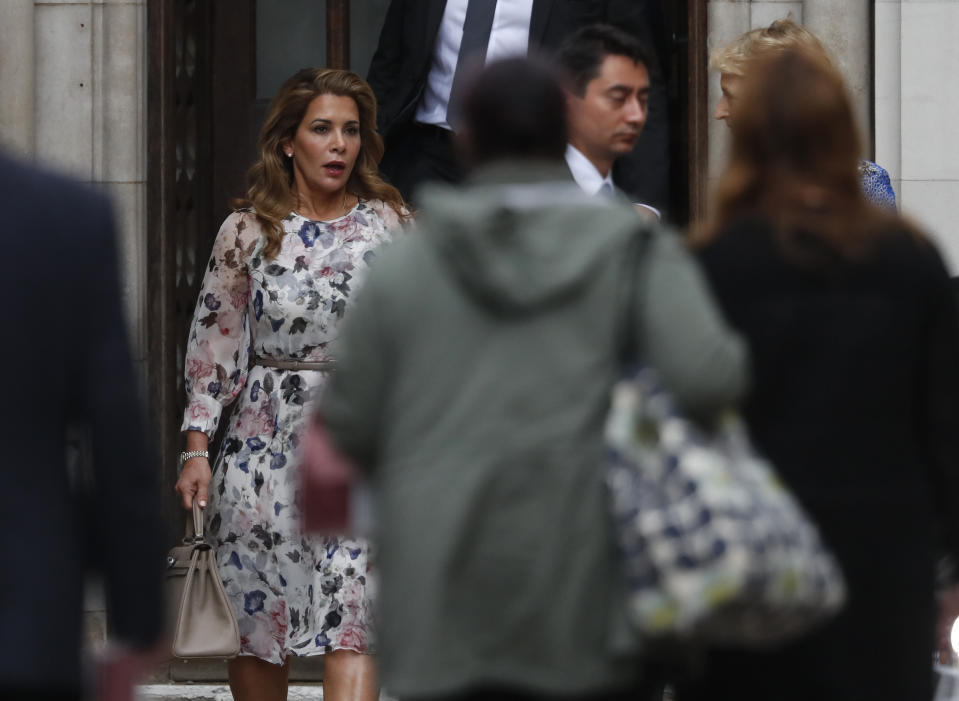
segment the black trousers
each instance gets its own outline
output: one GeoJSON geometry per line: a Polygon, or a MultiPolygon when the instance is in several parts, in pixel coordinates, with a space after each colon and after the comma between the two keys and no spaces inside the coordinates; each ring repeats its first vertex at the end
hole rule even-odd
{"type": "Polygon", "coordinates": [[[379,168],[386,180],[398,188],[406,201],[416,206],[416,191],[421,184],[433,181],[456,183],[462,179],[463,170],[455,151],[453,133],[437,126],[411,123],[391,129],[387,142],[385,153],[379,168]]]}

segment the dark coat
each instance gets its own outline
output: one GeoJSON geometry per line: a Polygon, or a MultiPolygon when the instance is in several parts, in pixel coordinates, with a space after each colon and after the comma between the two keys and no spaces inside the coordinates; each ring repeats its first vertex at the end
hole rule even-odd
{"type": "Polygon", "coordinates": [[[144,432],[121,303],[112,210],[104,196],[61,178],[39,172],[0,155],[0,198],[2,249],[7,262],[0,283],[4,307],[4,341],[0,348],[4,400],[0,409],[5,489],[0,490],[0,578],[0,688],[77,690],[81,683],[80,648],[84,573],[100,574],[107,593],[108,618],[112,637],[132,645],[147,645],[157,638],[161,621],[162,534],[160,528],[157,475],[144,432]],[[89,428],[94,455],[90,474],[68,474],[65,433],[72,424],[89,428]]]}
{"type": "MultiPolygon", "coordinates": [[[[653,65],[649,66],[651,83],[650,110],[644,130],[632,154],[618,160],[614,174],[617,184],[635,199],[662,208],[667,202],[669,177],[667,101],[663,76],[654,50],[658,45],[653,26],[658,18],[649,0],[534,0],[530,30],[530,53],[555,50],[566,37],[579,27],[598,22],[610,23],[639,38],[650,53],[653,65]]],[[[426,85],[434,47],[445,8],[445,0],[391,0],[367,78],[378,100],[378,128],[389,150],[391,139],[402,138],[402,128],[412,121],[426,85]]]]}
{"type": "Polygon", "coordinates": [[[857,260],[843,259],[818,239],[803,237],[796,239],[806,263],[786,252],[761,220],[745,220],[735,224],[701,252],[701,260],[727,319],[749,341],[753,363],[753,388],[743,408],[753,438],[814,517],[838,557],[850,588],[846,610],[821,630],[781,650],[762,653],[711,653],[707,673],[683,699],[871,699],[931,699],[930,664],[934,624],[933,565],[937,547],[959,555],[959,317],[947,274],[933,245],[895,224],[877,237],[870,251],[857,260]]]}

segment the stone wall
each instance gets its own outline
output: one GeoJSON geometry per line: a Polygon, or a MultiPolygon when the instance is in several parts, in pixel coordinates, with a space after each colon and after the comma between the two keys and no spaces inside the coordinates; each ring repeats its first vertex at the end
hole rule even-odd
{"type": "Polygon", "coordinates": [[[105,190],[114,201],[118,226],[123,284],[123,299],[141,375],[145,373],[145,192],[146,188],[145,117],[146,0],[92,0],[88,2],[58,2],[51,0],[2,0],[0,8],[0,145],[20,156],[105,190]]]}
{"type": "Polygon", "coordinates": [[[953,274],[959,274],[959,233],[952,208],[959,202],[959,133],[955,126],[959,105],[957,82],[959,71],[959,3],[955,0],[875,0],[875,93],[876,160],[889,170],[904,214],[918,222],[938,243],[953,274]]]}

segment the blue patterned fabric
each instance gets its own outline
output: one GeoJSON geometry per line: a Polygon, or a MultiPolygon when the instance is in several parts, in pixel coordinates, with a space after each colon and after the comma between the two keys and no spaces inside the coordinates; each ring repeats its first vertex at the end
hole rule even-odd
{"type": "Polygon", "coordinates": [[[707,433],[678,413],[671,398],[648,367],[616,384],[606,427],[606,474],[618,542],[624,558],[630,621],[642,635],[688,637],[702,643],[731,644],[760,644],[782,640],[802,632],[840,609],[846,593],[837,563],[821,542],[818,531],[766,461],[755,454],[742,427],[734,416],[727,417],[713,433],[707,433]]]}
{"type": "Polygon", "coordinates": [[[896,196],[888,173],[885,169],[873,162],[866,160],[862,160],[859,167],[862,189],[867,199],[875,205],[893,210],[897,210],[896,196]]]}

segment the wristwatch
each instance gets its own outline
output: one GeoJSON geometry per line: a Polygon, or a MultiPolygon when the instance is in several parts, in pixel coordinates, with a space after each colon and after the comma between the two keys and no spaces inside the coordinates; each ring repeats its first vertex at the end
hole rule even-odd
{"type": "Polygon", "coordinates": [[[209,459],[209,452],[206,450],[194,450],[190,451],[184,451],[179,454],[179,466],[181,470],[187,460],[197,457],[203,457],[209,459]]]}

